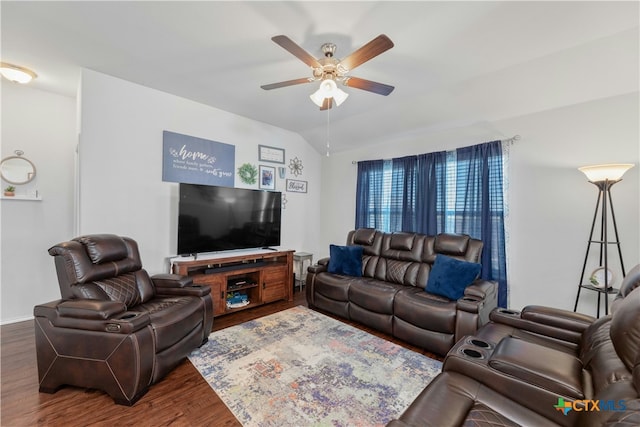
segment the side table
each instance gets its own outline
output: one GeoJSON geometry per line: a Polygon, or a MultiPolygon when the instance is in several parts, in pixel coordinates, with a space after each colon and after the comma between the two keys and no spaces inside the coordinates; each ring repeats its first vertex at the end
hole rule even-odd
{"type": "Polygon", "coordinates": [[[307,268],[312,264],[313,258],[313,254],[305,252],[295,252],[293,255],[293,269],[295,273],[295,278],[296,284],[300,287],[300,291],[301,290],[306,281],[307,273],[307,268]]]}

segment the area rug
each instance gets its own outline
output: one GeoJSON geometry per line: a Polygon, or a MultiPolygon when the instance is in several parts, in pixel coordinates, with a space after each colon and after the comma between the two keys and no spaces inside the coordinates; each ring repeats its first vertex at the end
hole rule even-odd
{"type": "Polygon", "coordinates": [[[434,360],[302,306],[293,308],[212,333],[207,344],[191,353],[189,359],[236,417],[245,426],[373,426],[384,425],[401,414],[441,369],[441,362],[434,360]]]}

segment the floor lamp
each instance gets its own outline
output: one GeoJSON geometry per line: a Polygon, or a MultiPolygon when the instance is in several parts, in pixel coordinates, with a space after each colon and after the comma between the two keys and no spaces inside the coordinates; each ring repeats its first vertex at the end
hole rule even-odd
{"type": "Polygon", "coordinates": [[[626,275],[624,265],[610,189],[613,185],[621,180],[625,172],[634,166],[633,164],[607,164],[582,167],[578,169],[585,174],[590,182],[598,187],[599,191],[585,257],[578,288],[574,309],[576,312],[581,290],[586,289],[598,292],[597,309],[597,318],[600,314],[600,298],[604,294],[605,315],[608,315],[608,294],[618,292],[610,286],[613,277],[608,262],[608,246],[614,244],[617,248],[623,277],[626,275]],[[592,276],[589,284],[583,283],[586,267],[588,261],[590,249],[593,244],[599,245],[599,269],[605,277],[596,279],[592,276]],[[610,213],[615,236],[615,240],[611,240],[608,232],[609,224],[608,214],[610,213]],[[594,240],[594,232],[599,213],[600,215],[600,238],[594,240]]]}

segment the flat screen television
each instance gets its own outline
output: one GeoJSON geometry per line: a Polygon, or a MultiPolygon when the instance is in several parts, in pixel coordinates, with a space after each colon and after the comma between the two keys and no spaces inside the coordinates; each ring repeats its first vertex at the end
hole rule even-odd
{"type": "Polygon", "coordinates": [[[182,255],[242,249],[270,247],[280,245],[281,231],[281,193],[277,192],[181,183],[179,190],[179,200],[177,252],[182,255]]]}

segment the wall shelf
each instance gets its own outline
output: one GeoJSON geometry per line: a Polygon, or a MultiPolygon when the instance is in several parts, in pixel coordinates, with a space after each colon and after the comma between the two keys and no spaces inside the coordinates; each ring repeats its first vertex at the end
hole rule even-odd
{"type": "Polygon", "coordinates": [[[27,201],[42,201],[42,197],[40,196],[17,195],[13,196],[8,196],[0,195],[0,199],[6,200],[27,201]]]}

